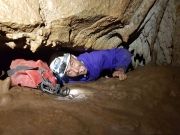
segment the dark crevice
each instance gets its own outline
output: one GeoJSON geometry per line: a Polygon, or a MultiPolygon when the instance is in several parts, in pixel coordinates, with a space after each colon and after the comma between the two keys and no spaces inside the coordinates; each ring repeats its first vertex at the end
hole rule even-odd
{"type": "Polygon", "coordinates": [[[0,69],[0,71],[7,71],[9,68],[12,61],[13,60],[18,59],[35,60],[35,61],[40,59],[41,60],[48,63],[49,65],[49,60],[54,51],[55,50],[53,50],[49,48],[43,48],[38,50],[37,52],[33,53],[28,49],[18,49],[20,48],[13,49],[6,47],[4,47],[0,49],[0,66],[1,64],[0,69]]]}
{"type": "Polygon", "coordinates": [[[24,49],[18,48],[12,49],[5,45],[2,45],[1,49],[0,50],[0,77],[1,79],[5,79],[7,76],[7,74],[6,73],[4,77],[1,76],[1,72],[3,71],[7,72],[7,70],[9,70],[11,62],[16,59],[35,60],[33,61],[41,60],[45,62],[49,65],[53,58],[58,56],[62,56],[65,53],[70,53],[76,55],[76,56],[85,51],[83,50],[79,50],[67,48],[62,48],[64,47],[59,48],[43,47],[42,47],[39,49],[34,53],[29,50],[31,49],[24,49]]]}

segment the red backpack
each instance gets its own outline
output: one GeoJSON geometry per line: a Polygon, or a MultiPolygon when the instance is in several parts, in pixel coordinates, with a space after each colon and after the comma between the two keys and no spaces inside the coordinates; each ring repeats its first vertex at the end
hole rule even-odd
{"type": "Polygon", "coordinates": [[[67,88],[63,90],[61,90],[61,85],[57,83],[57,80],[53,73],[48,66],[47,63],[44,62],[40,60],[35,61],[31,60],[17,59],[15,60],[13,60],[10,66],[10,70],[7,72],[11,79],[11,85],[14,86],[18,85],[33,88],[39,88],[45,92],[47,92],[53,94],[57,94],[65,96],[68,95],[69,91],[67,88]]]}

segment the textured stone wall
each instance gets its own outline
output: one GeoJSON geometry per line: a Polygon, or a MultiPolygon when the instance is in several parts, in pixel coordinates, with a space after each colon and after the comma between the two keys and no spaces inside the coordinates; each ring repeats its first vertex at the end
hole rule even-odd
{"type": "Polygon", "coordinates": [[[173,55],[173,65],[177,65],[180,66],[180,39],[179,41],[180,35],[180,2],[179,0],[175,0],[176,10],[176,22],[175,31],[174,38],[174,42],[173,46],[174,44],[173,55]]]}
{"type": "Polygon", "coordinates": [[[170,64],[172,61],[172,46],[175,21],[175,13],[174,0],[101,0],[97,1],[93,0],[39,0],[14,0],[10,1],[0,0],[0,36],[1,46],[7,45],[11,48],[26,48],[34,52],[38,49],[45,46],[59,48],[63,47],[87,49],[94,49],[96,50],[114,48],[124,46],[128,48],[132,52],[133,56],[132,58],[134,66],[143,65],[152,61],[158,64],[170,64]]]}
{"type": "Polygon", "coordinates": [[[173,43],[174,29],[176,17],[175,14],[175,10],[174,1],[172,0],[157,0],[154,5],[148,13],[143,22],[137,31],[137,33],[139,33],[138,37],[130,44],[130,48],[129,50],[133,51],[133,58],[134,64],[135,66],[142,65],[143,65],[150,62],[151,61],[155,62],[157,64],[171,64],[172,62],[172,55],[173,43]]]}

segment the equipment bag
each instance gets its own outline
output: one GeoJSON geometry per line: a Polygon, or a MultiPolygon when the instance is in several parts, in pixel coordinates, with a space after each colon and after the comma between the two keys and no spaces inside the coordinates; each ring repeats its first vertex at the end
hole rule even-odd
{"type": "Polygon", "coordinates": [[[57,84],[57,80],[56,78],[46,63],[40,60],[35,61],[31,60],[18,59],[14,60],[13,60],[10,66],[10,70],[7,73],[9,77],[10,75],[11,81],[11,85],[14,86],[18,85],[33,88],[40,88],[42,91],[47,92],[53,94],[64,96],[68,95],[70,90],[68,88],[62,89],[61,90],[62,84],[57,84]]]}

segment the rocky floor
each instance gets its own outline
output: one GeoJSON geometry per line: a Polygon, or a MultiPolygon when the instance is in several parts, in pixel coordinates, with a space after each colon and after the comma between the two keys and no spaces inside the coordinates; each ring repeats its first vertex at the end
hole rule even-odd
{"type": "Polygon", "coordinates": [[[49,135],[114,135],[156,135],[154,134],[163,135],[176,135],[180,134],[179,124],[180,125],[180,67],[145,66],[147,67],[142,67],[128,73],[128,79],[125,81],[119,81],[118,79],[108,78],[102,78],[95,82],[80,84],[73,84],[69,85],[70,89],[78,96],[73,99],[61,98],[43,93],[39,90],[19,87],[14,87],[7,91],[8,80],[1,81],[0,84],[1,88],[0,101],[0,135],[24,135],[28,134],[49,135]]]}

